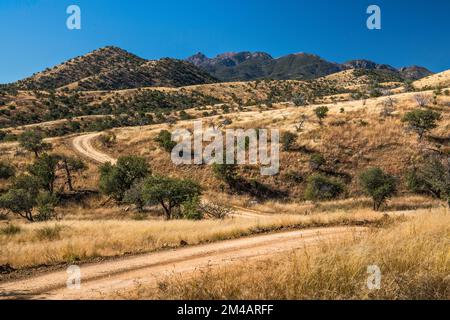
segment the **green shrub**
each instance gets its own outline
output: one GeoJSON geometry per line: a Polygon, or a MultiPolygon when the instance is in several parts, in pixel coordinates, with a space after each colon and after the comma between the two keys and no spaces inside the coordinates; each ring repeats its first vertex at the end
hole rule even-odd
{"type": "Polygon", "coordinates": [[[437,123],[441,118],[441,114],[437,112],[430,110],[421,109],[417,109],[410,112],[406,113],[402,120],[404,122],[408,123],[410,129],[417,133],[420,141],[424,134],[429,131],[437,127],[437,123]]]}
{"type": "Polygon", "coordinates": [[[130,189],[135,182],[148,176],[151,172],[149,167],[145,159],[137,156],[122,156],[118,160],[115,166],[108,163],[100,167],[100,176],[99,187],[102,192],[107,195],[118,201],[122,201],[126,191],[130,189]]]}
{"type": "Polygon", "coordinates": [[[332,179],[320,174],[314,174],[308,178],[307,183],[307,187],[305,191],[305,200],[329,200],[337,198],[344,192],[344,187],[343,183],[335,179],[332,179]]]}
{"type": "Polygon", "coordinates": [[[395,177],[383,172],[380,168],[369,168],[360,174],[359,178],[360,184],[363,189],[365,193],[373,199],[373,210],[379,210],[382,204],[388,199],[394,195],[396,191],[397,182],[395,177]]]}
{"type": "Polygon", "coordinates": [[[0,164],[0,179],[8,179],[14,176],[15,174],[15,167],[10,164],[3,161],[1,161],[0,164]]]}
{"type": "Polygon", "coordinates": [[[166,130],[161,130],[158,135],[155,139],[155,140],[159,145],[162,148],[166,151],[169,152],[171,152],[174,147],[175,147],[177,143],[173,141],[172,140],[171,134],[170,132],[166,130]]]}
{"type": "Polygon", "coordinates": [[[294,146],[298,136],[294,133],[287,131],[288,132],[283,132],[281,136],[281,141],[282,147],[284,151],[290,151],[293,149],[293,145],[294,146]]]}

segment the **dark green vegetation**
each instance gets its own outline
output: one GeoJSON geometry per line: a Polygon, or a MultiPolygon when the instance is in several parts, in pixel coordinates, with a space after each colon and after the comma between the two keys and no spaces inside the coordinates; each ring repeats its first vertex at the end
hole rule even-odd
{"type": "Polygon", "coordinates": [[[369,168],[360,174],[359,178],[360,184],[365,193],[373,199],[373,210],[379,210],[382,204],[383,204],[391,197],[395,194],[396,190],[397,183],[396,178],[384,172],[379,168],[369,168]]]}
{"type": "Polygon", "coordinates": [[[42,137],[36,132],[30,131],[25,133],[21,137],[21,144],[28,151],[33,152],[36,156],[33,163],[27,166],[26,171],[17,175],[14,167],[2,162],[0,164],[0,179],[8,181],[8,187],[0,195],[0,207],[31,222],[36,221],[43,221],[51,219],[55,217],[55,208],[59,203],[59,199],[63,194],[66,185],[69,193],[75,193],[73,182],[76,174],[85,170],[86,166],[82,160],[67,156],[42,152],[51,150],[51,145],[42,143],[42,137]],[[56,192],[55,185],[58,178],[65,183],[56,192]],[[41,149],[44,144],[46,149],[41,149]]]}
{"type": "Polygon", "coordinates": [[[361,75],[367,75],[374,80],[379,82],[396,81],[402,82],[408,79],[415,80],[433,74],[429,70],[417,66],[402,68],[398,70],[390,66],[377,64],[373,62],[364,60],[356,60],[341,64],[330,62],[323,59],[316,55],[303,53],[286,55],[277,59],[272,58],[269,54],[261,52],[241,52],[237,53],[228,53],[222,54],[210,59],[200,52],[186,60],[200,67],[222,81],[246,81],[262,79],[289,80],[309,80],[324,76],[344,70],[352,68],[361,70],[361,75]]]}

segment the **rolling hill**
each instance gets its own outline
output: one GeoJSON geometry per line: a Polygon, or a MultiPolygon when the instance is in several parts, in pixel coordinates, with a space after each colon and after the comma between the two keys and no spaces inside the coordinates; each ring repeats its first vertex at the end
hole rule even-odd
{"type": "Polygon", "coordinates": [[[174,87],[217,82],[214,78],[204,71],[185,61],[166,58],[159,60],[146,60],[119,48],[109,46],[94,51],[83,56],[74,58],[52,68],[47,69],[32,76],[16,83],[20,89],[33,90],[44,90],[66,88],[82,90],[112,90],[156,86],[174,87]]]}

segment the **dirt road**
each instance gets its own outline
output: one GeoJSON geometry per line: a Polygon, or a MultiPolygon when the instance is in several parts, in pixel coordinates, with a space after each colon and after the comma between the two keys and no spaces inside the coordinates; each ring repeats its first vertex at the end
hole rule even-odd
{"type": "Polygon", "coordinates": [[[97,162],[102,163],[111,162],[109,163],[114,164],[118,161],[108,155],[101,152],[95,149],[92,144],[92,140],[100,135],[102,133],[92,133],[75,137],[72,142],[74,149],[80,154],[97,162]]]}
{"type": "Polygon", "coordinates": [[[251,259],[256,259],[275,254],[320,244],[322,242],[336,241],[357,236],[366,230],[361,227],[334,227],[294,231],[263,235],[224,241],[220,242],[153,253],[93,264],[81,265],[81,286],[77,289],[67,287],[68,272],[63,270],[12,282],[0,283],[0,298],[53,299],[98,299],[107,298],[142,285],[156,287],[161,280],[170,275],[188,274],[203,268],[222,266],[228,263],[251,259]]]}

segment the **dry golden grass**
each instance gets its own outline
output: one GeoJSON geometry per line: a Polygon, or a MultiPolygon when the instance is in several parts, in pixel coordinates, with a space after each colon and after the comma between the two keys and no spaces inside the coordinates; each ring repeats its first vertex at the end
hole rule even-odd
{"type": "Polygon", "coordinates": [[[181,277],[172,278],[162,282],[157,290],[143,287],[118,297],[132,299],[275,299],[450,299],[450,212],[444,208],[421,214],[408,221],[395,224],[383,229],[375,229],[365,237],[338,244],[325,243],[317,248],[310,248],[264,260],[234,264],[201,272],[189,278],[181,277]],[[367,268],[372,265],[378,266],[381,271],[381,288],[377,290],[369,290],[367,286],[367,268]]]}
{"type": "Polygon", "coordinates": [[[17,224],[20,228],[19,232],[12,234],[0,232],[0,265],[9,264],[16,268],[27,267],[44,264],[53,264],[64,262],[83,261],[91,258],[117,256],[129,253],[137,253],[148,252],[170,247],[179,247],[182,240],[191,245],[220,240],[236,238],[248,235],[284,228],[304,228],[324,226],[360,224],[370,222],[375,222],[383,218],[381,214],[366,210],[351,212],[340,212],[307,216],[295,215],[279,215],[252,219],[236,218],[220,221],[214,220],[192,221],[183,220],[169,221],[119,221],[115,220],[93,221],[69,220],[58,222],[51,222],[27,224],[23,223],[17,224]]]}

